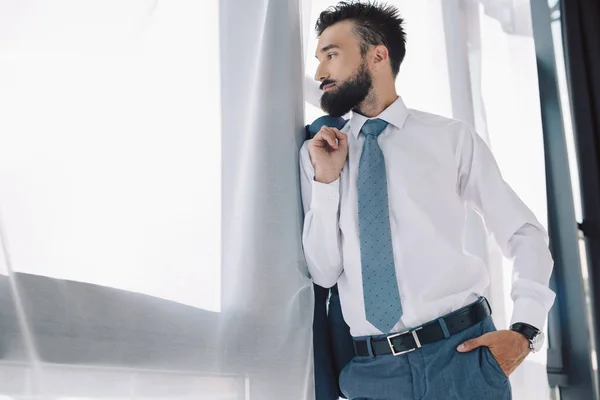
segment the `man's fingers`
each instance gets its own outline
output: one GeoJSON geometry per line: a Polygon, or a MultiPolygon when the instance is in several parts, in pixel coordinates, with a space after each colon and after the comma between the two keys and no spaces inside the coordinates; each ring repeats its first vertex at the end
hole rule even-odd
{"type": "Polygon", "coordinates": [[[342,141],[347,140],[347,136],[339,130],[340,129],[334,128],[326,127],[328,134],[330,132],[332,140],[336,144],[332,147],[337,148],[342,141]]]}
{"type": "MultiPolygon", "coordinates": [[[[337,150],[339,147],[341,141],[347,140],[347,136],[336,128],[334,128],[323,126],[316,135],[314,139],[321,141],[325,141],[332,149],[337,150]]],[[[325,145],[321,143],[320,147],[325,147],[325,145]]]]}
{"type": "Polygon", "coordinates": [[[336,135],[332,128],[324,127],[323,126],[319,132],[319,134],[322,139],[326,141],[331,147],[335,149],[337,148],[336,135]]]}
{"type": "Polygon", "coordinates": [[[338,140],[346,140],[346,135],[339,130],[335,128],[333,128],[333,130],[338,140]]]}

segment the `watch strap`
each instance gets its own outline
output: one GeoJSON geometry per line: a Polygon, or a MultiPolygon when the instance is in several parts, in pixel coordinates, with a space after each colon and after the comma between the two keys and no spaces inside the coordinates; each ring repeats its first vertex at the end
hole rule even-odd
{"type": "Polygon", "coordinates": [[[536,328],[531,325],[524,323],[516,323],[512,325],[511,324],[510,330],[520,333],[526,337],[527,339],[531,341],[539,334],[540,330],[536,328]]]}

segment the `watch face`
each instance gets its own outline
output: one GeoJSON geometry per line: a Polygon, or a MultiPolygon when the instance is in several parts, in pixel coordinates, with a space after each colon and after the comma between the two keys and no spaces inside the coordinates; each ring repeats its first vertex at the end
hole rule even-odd
{"type": "Polygon", "coordinates": [[[543,332],[540,331],[536,336],[532,339],[531,344],[533,352],[537,352],[540,351],[543,345],[545,337],[543,332]]]}

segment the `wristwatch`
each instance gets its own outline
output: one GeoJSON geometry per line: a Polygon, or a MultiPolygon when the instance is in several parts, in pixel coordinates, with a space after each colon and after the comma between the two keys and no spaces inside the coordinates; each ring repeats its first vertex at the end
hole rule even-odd
{"type": "Polygon", "coordinates": [[[539,351],[542,347],[544,342],[545,336],[543,332],[536,328],[528,324],[524,323],[516,323],[510,326],[510,330],[520,333],[528,339],[530,346],[530,350],[534,353],[539,351]]]}

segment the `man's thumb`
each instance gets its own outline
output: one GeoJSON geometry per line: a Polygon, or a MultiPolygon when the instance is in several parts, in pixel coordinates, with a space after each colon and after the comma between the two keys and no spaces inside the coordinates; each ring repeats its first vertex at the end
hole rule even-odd
{"type": "Polygon", "coordinates": [[[468,340],[463,343],[457,347],[457,351],[462,352],[469,352],[483,345],[481,342],[480,338],[473,338],[475,339],[468,340]]]}

